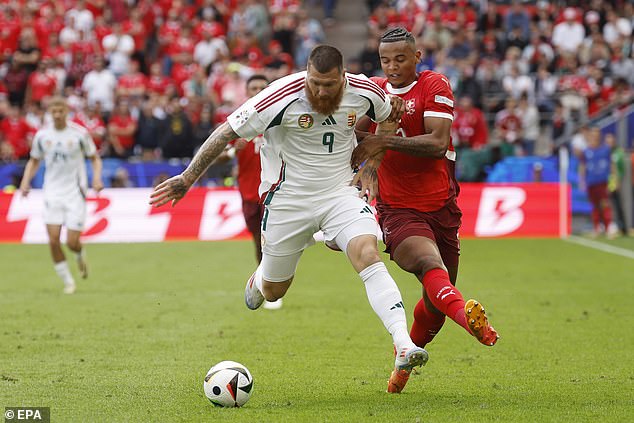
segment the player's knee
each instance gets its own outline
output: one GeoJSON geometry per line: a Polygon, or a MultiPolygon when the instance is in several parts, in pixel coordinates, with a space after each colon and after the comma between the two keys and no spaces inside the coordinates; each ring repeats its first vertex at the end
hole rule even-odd
{"type": "Polygon", "coordinates": [[[348,252],[349,257],[355,268],[361,269],[361,270],[371,265],[380,261],[376,239],[371,237],[360,237],[357,239],[353,239],[348,245],[347,254],[348,252]]]}
{"type": "Polygon", "coordinates": [[[53,248],[61,248],[61,244],[62,246],[60,239],[56,238],[52,238],[50,239],[49,240],[49,245],[53,248]]]}
{"type": "Polygon", "coordinates": [[[69,249],[75,252],[79,252],[81,249],[81,244],[79,240],[71,239],[70,238],[67,242],[67,245],[69,249]]]}
{"type": "Polygon", "coordinates": [[[435,255],[430,255],[426,256],[421,256],[417,258],[414,262],[414,266],[415,270],[413,273],[423,276],[429,271],[437,268],[447,270],[443,263],[441,258],[435,255]]]}

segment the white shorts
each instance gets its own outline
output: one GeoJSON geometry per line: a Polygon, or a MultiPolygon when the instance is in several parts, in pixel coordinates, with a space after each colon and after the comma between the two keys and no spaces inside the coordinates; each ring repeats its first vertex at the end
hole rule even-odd
{"type": "Polygon", "coordinates": [[[64,198],[52,199],[45,199],[45,204],[43,216],[45,224],[56,225],[64,225],[67,229],[81,232],[84,228],[86,213],[86,205],[85,200],[79,193],[78,195],[64,198]]]}
{"type": "Polygon", "coordinates": [[[279,282],[287,280],[294,275],[297,264],[303,250],[313,243],[313,234],[322,229],[326,240],[335,241],[344,254],[350,240],[358,236],[368,234],[376,236],[378,228],[374,209],[358,196],[358,190],[352,186],[326,197],[315,197],[289,198],[277,196],[266,206],[262,222],[263,278],[271,282],[279,282]]]}

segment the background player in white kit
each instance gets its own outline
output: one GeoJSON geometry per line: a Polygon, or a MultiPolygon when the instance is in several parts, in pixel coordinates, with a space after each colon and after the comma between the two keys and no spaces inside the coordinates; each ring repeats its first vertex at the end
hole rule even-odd
{"type": "Polygon", "coordinates": [[[48,110],[53,120],[53,126],[40,129],[35,135],[31,149],[31,157],[27,163],[20,187],[23,197],[29,194],[31,181],[38,169],[41,161],[45,161],[45,172],[43,189],[45,201],[44,222],[46,223],[50,249],[56,272],[64,283],[64,293],[71,294],[75,291],[75,282],[68,266],[61,246],[60,239],[62,225],[67,227],[67,246],[75,253],[81,276],[86,279],[88,270],[80,238],[84,225],[86,210],[85,198],[87,189],[87,180],[85,158],[91,159],[93,173],[92,188],[97,192],[104,188],[101,177],[102,163],[96,151],[94,143],[87,131],[82,127],[67,121],[68,107],[64,98],[56,97],[49,101],[48,110]]]}
{"type": "Polygon", "coordinates": [[[399,118],[404,108],[401,100],[388,98],[379,87],[363,75],[352,75],[344,72],[342,55],[336,48],[324,45],[313,48],[305,71],[293,74],[278,80],[240,107],[210,135],[185,171],[157,186],[152,194],[151,203],[158,207],[171,201],[174,206],[231,140],[237,138],[252,139],[262,132],[268,141],[261,150],[262,180],[260,191],[266,207],[262,221],[263,249],[262,262],[247,283],[244,300],[250,309],[257,309],[265,300],[274,301],[284,296],[293,279],[298,261],[305,247],[310,244],[314,233],[322,229],[327,240],[334,241],[347,256],[364,283],[370,304],[391,335],[396,349],[396,368],[408,369],[425,364],[428,358],[427,352],[413,343],[409,337],[401,293],[379,257],[376,234],[378,225],[372,210],[359,196],[357,188],[350,185],[354,175],[350,165],[351,154],[356,144],[354,129],[357,117],[366,114],[376,122],[399,118]]]}

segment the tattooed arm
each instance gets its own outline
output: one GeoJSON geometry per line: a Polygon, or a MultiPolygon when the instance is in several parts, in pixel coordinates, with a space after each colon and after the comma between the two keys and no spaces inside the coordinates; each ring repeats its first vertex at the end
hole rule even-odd
{"type": "Polygon", "coordinates": [[[368,158],[383,153],[387,150],[397,151],[416,156],[439,159],[443,158],[449,146],[452,121],[444,118],[428,117],[424,119],[427,134],[408,137],[402,137],[395,135],[387,135],[383,134],[369,135],[359,145],[353,153],[352,162],[353,167],[357,166],[368,158]]]}
{"type": "Polygon", "coordinates": [[[182,173],[171,178],[156,186],[151,195],[150,204],[155,207],[159,207],[171,201],[173,206],[180,200],[207,169],[217,156],[223,152],[228,142],[238,137],[229,124],[225,122],[217,128],[207,139],[201,147],[189,165],[182,173]]]}

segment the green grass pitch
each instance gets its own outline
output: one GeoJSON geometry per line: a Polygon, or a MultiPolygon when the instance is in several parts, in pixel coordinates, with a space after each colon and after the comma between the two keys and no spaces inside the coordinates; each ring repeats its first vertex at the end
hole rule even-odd
{"type": "MultiPolygon", "coordinates": [[[[0,245],[0,406],[49,406],[53,422],[460,422],[483,421],[522,422],[622,422],[634,420],[634,260],[557,240],[465,240],[458,285],[466,298],[475,297],[483,303],[501,338],[494,348],[483,347],[450,320],[429,348],[430,360],[399,396],[385,393],[387,379],[393,362],[390,338],[368,304],[362,284],[341,253],[333,253],[320,244],[306,251],[282,310],[248,311],[243,302],[243,286],[254,267],[252,245],[247,241],[146,244],[88,245],[91,275],[72,296],[64,296],[44,245],[0,245]],[[235,360],[247,366],[254,376],[254,395],[242,409],[215,409],[204,397],[202,383],[207,369],[220,360],[235,360]]],[[[411,311],[420,293],[419,282],[390,263],[389,268],[401,288],[411,324],[411,311]]],[[[634,251],[632,239],[614,244],[634,251]]]]}

